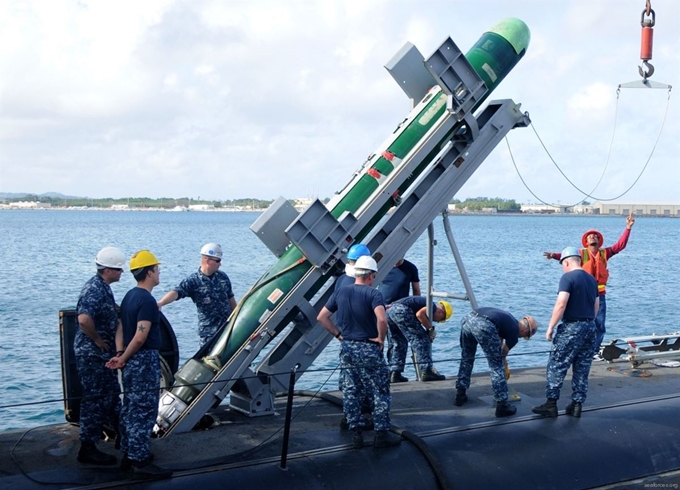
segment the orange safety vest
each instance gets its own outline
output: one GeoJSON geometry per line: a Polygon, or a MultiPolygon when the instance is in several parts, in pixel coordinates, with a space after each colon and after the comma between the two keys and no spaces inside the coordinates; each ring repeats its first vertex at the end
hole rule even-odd
{"type": "Polygon", "coordinates": [[[590,260],[591,256],[588,249],[581,249],[582,263],[582,268],[596,279],[598,286],[598,293],[605,293],[606,284],[609,277],[609,272],[607,268],[607,263],[606,254],[604,249],[600,249],[598,254],[595,256],[594,260],[590,260]]]}

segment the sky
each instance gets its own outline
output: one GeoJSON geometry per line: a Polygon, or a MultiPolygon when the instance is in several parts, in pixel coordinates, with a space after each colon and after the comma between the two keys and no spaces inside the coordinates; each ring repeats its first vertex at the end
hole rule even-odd
{"type": "MultiPolygon", "coordinates": [[[[172,1],[0,0],[0,192],[58,193],[90,197],[187,197],[205,199],[332,197],[407,115],[411,103],[383,67],[408,40],[427,58],[449,35],[464,53],[495,23],[507,17],[519,17],[531,28],[529,51],[488,99],[512,99],[529,113],[533,127],[512,130],[506,143],[502,141],[454,198],[499,197],[523,203],[545,202],[567,204],[620,197],[619,201],[680,202],[680,95],[665,89],[622,89],[617,97],[618,84],[639,80],[640,22],[645,0],[305,0],[172,1]],[[587,199],[576,187],[594,196],[587,199]]],[[[680,1],[651,0],[655,15],[652,81],[680,88],[680,1]]]]}

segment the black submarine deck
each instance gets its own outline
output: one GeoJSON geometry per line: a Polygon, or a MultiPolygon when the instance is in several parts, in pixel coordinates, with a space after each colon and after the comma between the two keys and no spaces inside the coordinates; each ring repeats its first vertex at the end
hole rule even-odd
{"type": "MultiPolygon", "coordinates": [[[[634,370],[627,361],[593,362],[589,393],[581,418],[566,416],[563,409],[570,402],[570,374],[564,382],[557,419],[545,419],[531,413],[531,407],[544,402],[545,368],[515,369],[509,381],[511,398],[516,398],[517,414],[507,418],[496,418],[488,373],[474,374],[465,407],[453,406],[455,378],[426,383],[413,381],[392,385],[392,425],[405,439],[397,448],[373,449],[373,432],[366,432],[364,449],[352,449],[349,432],[340,428],[342,416],[340,391],[298,392],[294,399],[288,454],[284,469],[281,460],[287,397],[276,397],[276,415],[249,418],[223,405],[210,412],[216,421],[211,428],[151,440],[156,464],[175,470],[172,478],[160,481],[142,480],[116,467],[96,467],[77,463],[78,427],[65,423],[0,433],[0,488],[14,489],[115,488],[218,488],[244,485],[256,489],[435,489],[503,489],[677,488],[680,481],[680,369],[644,364],[634,370]]],[[[121,458],[112,441],[100,441],[99,448],[121,458]]]]}

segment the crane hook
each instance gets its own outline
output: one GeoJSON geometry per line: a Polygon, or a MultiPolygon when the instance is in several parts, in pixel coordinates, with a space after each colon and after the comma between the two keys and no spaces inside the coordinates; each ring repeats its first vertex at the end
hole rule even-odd
{"type": "Polygon", "coordinates": [[[654,66],[644,59],[638,69],[640,75],[643,79],[645,81],[654,74],[654,66]],[[644,65],[645,69],[644,70],[642,65],[644,65]]]}

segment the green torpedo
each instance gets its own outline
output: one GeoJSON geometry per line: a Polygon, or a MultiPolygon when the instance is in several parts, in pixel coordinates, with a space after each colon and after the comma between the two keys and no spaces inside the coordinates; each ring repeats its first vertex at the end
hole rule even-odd
{"type": "MultiPolygon", "coordinates": [[[[208,354],[189,360],[175,375],[176,382],[170,393],[188,405],[201,392],[201,383],[209,382],[220,368],[225,365],[253,334],[268,316],[313,266],[305,258],[297,247],[291,245],[279,259],[256,283],[242,299],[219,338],[213,343],[208,354]]],[[[377,191],[385,177],[397,170],[401,161],[441,118],[451,117],[446,110],[446,95],[439,86],[434,86],[411,112],[406,119],[352,177],[350,181],[327,205],[333,216],[338,219],[345,211],[354,213],[377,191]]],[[[467,60],[488,87],[487,96],[497,87],[526,53],[530,40],[530,31],[524,22],[514,17],[500,21],[483,34],[466,55],[467,60]]],[[[384,207],[355,238],[358,242],[388,210],[390,205],[384,207]]],[[[413,173],[400,191],[404,190],[436,154],[438,149],[433,151],[413,173]]],[[[310,300],[331,276],[327,274],[311,288],[306,297],[310,300]]],[[[275,329],[278,334],[291,320],[295,312],[291,312],[275,329]]],[[[479,108],[485,99],[481,99],[472,111],[479,108]]]]}

